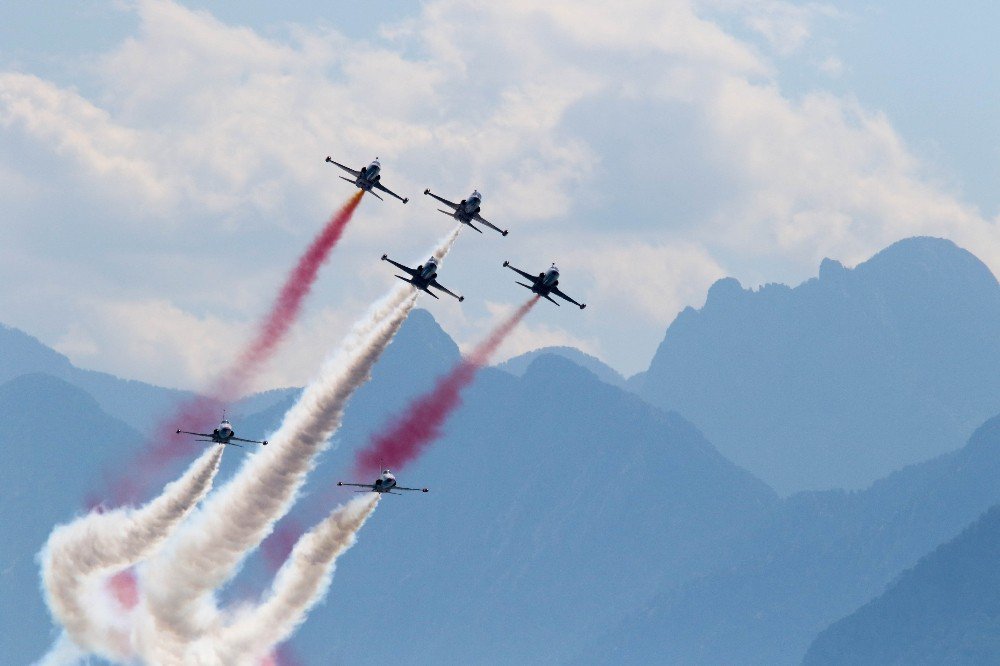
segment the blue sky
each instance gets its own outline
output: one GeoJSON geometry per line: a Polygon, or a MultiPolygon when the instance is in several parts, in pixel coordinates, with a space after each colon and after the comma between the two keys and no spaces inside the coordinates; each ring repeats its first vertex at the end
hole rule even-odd
{"type": "Polygon", "coordinates": [[[644,369],[673,316],[685,306],[699,307],[712,280],[732,274],[746,285],[811,278],[825,255],[854,264],[897,239],[918,233],[949,237],[998,268],[996,169],[1000,126],[997,46],[989,33],[1000,13],[992,4],[747,2],[740,0],[539,3],[433,2],[297,3],[293,9],[263,2],[171,2],[5,3],[0,10],[0,275],[2,321],[30,331],[83,365],[164,384],[196,388],[246,339],[297,255],[350,190],[322,160],[327,154],[356,165],[381,156],[388,185],[413,199],[406,207],[367,199],[312,294],[306,315],[259,387],[304,381],[352,322],[394,279],[377,259],[383,252],[418,261],[451,226],[420,193],[426,187],[456,199],[477,187],[485,193],[484,214],[512,233],[506,238],[464,232],[442,270],[442,282],[467,296],[465,303],[423,303],[461,344],[471,344],[525,295],[499,267],[503,259],[536,271],[557,260],[566,291],[589,304],[588,310],[539,308],[500,353],[503,357],[548,344],[575,344],[628,374],[644,369]]]}

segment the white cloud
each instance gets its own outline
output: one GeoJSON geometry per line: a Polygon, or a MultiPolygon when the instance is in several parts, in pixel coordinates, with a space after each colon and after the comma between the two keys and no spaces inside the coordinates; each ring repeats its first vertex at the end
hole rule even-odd
{"type": "MultiPolygon", "coordinates": [[[[299,250],[350,189],[322,159],[327,153],[356,164],[381,155],[387,184],[415,200],[405,207],[366,199],[309,306],[325,308],[302,323],[268,382],[300,378],[329,341],[323,334],[311,342],[307,332],[340,330],[390,279],[371,265],[380,252],[418,253],[448,225],[418,193],[428,186],[452,198],[479,186],[486,194],[486,216],[512,232],[507,239],[464,233],[447,268],[448,284],[469,295],[461,315],[436,307],[453,336],[475,341],[499,302],[512,299],[509,283],[491,279],[502,258],[532,263],[559,258],[573,295],[591,304],[584,317],[532,316],[503,353],[551,344],[576,344],[628,371],[642,367],[675,311],[702,301],[706,286],[727,268],[745,283],[810,277],[823,255],[854,263],[904,235],[933,234],[950,237],[1000,268],[996,225],[935,180],[932,169],[917,160],[885,117],[852,99],[822,90],[794,99],[785,94],[770,56],[800,58],[817,20],[839,20],[828,5],[743,0],[511,3],[435,0],[366,40],[351,39],[328,27],[292,26],[266,35],[163,0],[144,0],[134,5],[139,31],[93,61],[92,80],[66,88],[24,72],[0,72],[0,182],[17,183],[24,196],[0,202],[0,212],[18,232],[0,276],[11,287],[0,303],[15,322],[31,322],[82,362],[129,375],[178,385],[202,381],[206,363],[245,336],[299,250]],[[734,19],[763,40],[759,46],[726,27],[734,19]],[[43,308],[20,294],[27,284],[47,295],[43,308]],[[135,319],[156,314],[163,318],[142,328],[135,319]]],[[[818,68],[835,76],[842,62],[832,54],[818,68]]]]}

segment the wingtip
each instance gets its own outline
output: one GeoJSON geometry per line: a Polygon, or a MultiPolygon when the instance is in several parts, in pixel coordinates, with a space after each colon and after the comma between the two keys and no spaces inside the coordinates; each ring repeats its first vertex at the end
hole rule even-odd
{"type": "Polygon", "coordinates": [[[333,161],[331,157],[329,156],[328,155],[325,159],[326,162],[331,162],[333,161]]]}
{"type": "Polygon", "coordinates": [[[509,261],[505,260],[502,265],[504,266],[502,267],[508,267],[509,265],[509,261]]]}
{"type": "Polygon", "coordinates": [[[424,488],[423,487],[422,492],[426,493],[430,491],[429,490],[428,488],[424,488]]]}
{"type": "Polygon", "coordinates": [[[582,310],[586,308],[586,304],[581,304],[580,307],[581,311],[582,310]]]}
{"type": "Polygon", "coordinates": [[[181,433],[180,429],[177,429],[175,434],[181,434],[181,433]]]}
{"type": "Polygon", "coordinates": [[[262,443],[262,445],[266,446],[268,443],[267,439],[266,441],[265,439],[262,443]]]}
{"type": "Polygon", "coordinates": [[[459,302],[463,302],[464,300],[464,296],[460,296],[458,299],[459,302]]]}
{"type": "Polygon", "coordinates": [[[428,187],[427,189],[425,189],[423,193],[426,195],[429,195],[430,193],[430,191],[428,187]]]}
{"type": "Polygon", "coordinates": [[[503,230],[502,232],[502,236],[505,237],[508,235],[509,231],[507,230],[503,230]]]}
{"type": "Polygon", "coordinates": [[[337,485],[338,486],[343,486],[343,482],[339,482],[338,480],[337,485]]]}
{"type": "Polygon", "coordinates": [[[381,257],[381,260],[386,261],[387,259],[387,254],[383,254],[381,257]]]}
{"type": "Polygon", "coordinates": [[[402,201],[404,205],[405,204],[407,203],[409,199],[408,198],[404,198],[402,201]]]}

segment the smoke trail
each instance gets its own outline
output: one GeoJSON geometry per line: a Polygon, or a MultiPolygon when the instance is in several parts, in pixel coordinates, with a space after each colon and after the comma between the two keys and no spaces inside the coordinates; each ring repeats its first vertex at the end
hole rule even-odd
{"type": "Polygon", "coordinates": [[[173,433],[179,424],[189,424],[186,429],[199,428],[217,418],[223,405],[236,397],[238,392],[253,378],[277,348],[299,316],[305,299],[315,282],[318,272],[343,234],[364,194],[360,189],[331,218],[300,258],[286,279],[269,312],[259,326],[258,334],[227,369],[220,374],[204,396],[199,396],[186,401],[177,408],[169,421],[162,422],[155,432],[165,437],[144,450],[142,465],[133,464],[131,473],[111,484],[113,500],[117,504],[132,501],[147,487],[155,474],[166,465],[190,452],[189,439],[173,433]]]}
{"type": "Polygon", "coordinates": [[[42,566],[42,580],[48,605],[56,621],[64,627],[68,636],[77,646],[114,658],[122,658],[119,636],[109,635],[109,624],[115,624],[113,620],[96,621],[95,610],[101,604],[95,598],[95,584],[107,575],[133,565],[153,553],[173,532],[207,493],[218,470],[224,447],[219,446],[206,450],[189,468],[181,478],[167,485],[161,495],[140,509],[119,509],[104,513],[92,513],[71,523],[54,529],[40,555],[42,566]]]}
{"type": "Polygon", "coordinates": [[[362,198],[364,191],[359,189],[331,219],[312,243],[288,277],[274,304],[261,326],[257,336],[238,358],[232,371],[219,378],[214,395],[231,396],[235,390],[239,390],[273,352],[298,317],[305,299],[314,284],[319,270],[340,238],[362,198]]]}
{"type": "MultiPolygon", "coordinates": [[[[295,522],[286,521],[284,524],[276,526],[274,530],[262,544],[262,553],[266,565],[273,571],[277,571],[290,553],[295,543],[302,535],[304,531],[301,525],[295,522]]],[[[455,226],[451,232],[441,240],[431,252],[432,256],[440,262],[445,258],[454,245],[462,228],[460,224],[455,226]]],[[[406,294],[413,290],[401,284],[397,289],[396,293],[400,295],[406,294]]]]}
{"type": "Polygon", "coordinates": [[[417,457],[428,444],[440,436],[441,429],[448,416],[461,404],[461,393],[473,380],[479,369],[486,364],[492,354],[538,301],[537,295],[525,303],[493,330],[489,336],[428,392],[412,401],[401,416],[397,417],[388,430],[379,435],[364,449],[357,453],[355,468],[358,472],[383,464],[396,468],[401,467],[417,457]]]}
{"type": "MultiPolygon", "coordinates": [[[[211,499],[202,513],[180,533],[173,543],[144,569],[145,602],[152,621],[144,623],[145,640],[157,640],[149,635],[172,636],[182,642],[191,640],[218,620],[211,593],[232,576],[246,555],[269,534],[277,520],[288,512],[315,461],[340,423],[346,402],[357,388],[367,381],[373,366],[398,331],[416,302],[416,293],[411,285],[399,285],[369,311],[325,368],[320,378],[312,383],[289,412],[272,440],[272,445],[246,461],[234,480],[211,499]]],[[[442,259],[455,243],[459,230],[457,226],[439,244],[433,254],[442,259]]]]}
{"type": "Polygon", "coordinates": [[[159,633],[169,633],[184,641],[193,638],[214,621],[216,611],[209,595],[232,575],[247,552],[256,547],[270,531],[275,521],[288,511],[314,462],[315,456],[326,447],[330,437],[339,425],[345,404],[354,391],[367,380],[372,367],[397,332],[414,305],[416,296],[411,287],[400,285],[381,303],[377,305],[328,365],[322,377],[307,388],[298,402],[287,414],[271,445],[246,461],[235,479],[209,500],[205,508],[142,573],[147,605],[154,619],[153,630],[159,633]]]}
{"type": "Polygon", "coordinates": [[[337,557],[354,544],[357,533],[378,504],[379,495],[357,498],[334,510],[329,516],[300,538],[287,561],[277,575],[267,599],[258,606],[244,613],[231,625],[222,631],[220,653],[222,663],[233,663],[239,656],[255,660],[268,653],[274,646],[288,638],[305,619],[310,609],[322,599],[330,585],[337,557]]]}

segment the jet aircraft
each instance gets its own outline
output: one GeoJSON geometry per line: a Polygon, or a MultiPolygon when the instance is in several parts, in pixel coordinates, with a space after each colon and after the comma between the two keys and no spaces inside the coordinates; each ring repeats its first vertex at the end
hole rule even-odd
{"type": "Polygon", "coordinates": [[[224,414],[221,423],[210,433],[203,433],[184,431],[179,429],[175,430],[177,434],[187,434],[205,438],[195,441],[204,441],[227,445],[231,445],[243,448],[240,444],[234,442],[256,443],[264,445],[268,444],[267,440],[255,440],[239,438],[235,436],[235,432],[229,420],[228,421],[224,414]]]}
{"type": "Polygon", "coordinates": [[[485,219],[479,214],[483,196],[478,190],[474,190],[469,197],[456,204],[432,193],[429,189],[425,189],[424,194],[430,196],[454,210],[449,211],[437,209],[441,212],[452,217],[460,222],[481,233],[483,232],[471,222],[476,221],[493,229],[505,236],[508,234],[508,230],[502,230],[485,219]]]}
{"type": "Polygon", "coordinates": [[[415,270],[388,258],[384,253],[381,258],[408,274],[409,278],[398,275],[396,277],[410,283],[418,289],[422,290],[434,297],[439,298],[436,294],[430,291],[429,286],[455,297],[460,302],[464,301],[464,296],[457,295],[436,281],[439,260],[431,256],[425,264],[418,265],[415,270]]]}
{"type": "Polygon", "coordinates": [[[384,186],[380,182],[381,172],[381,167],[378,157],[367,166],[363,166],[360,171],[355,170],[348,167],[333,160],[328,155],[325,161],[335,165],[346,171],[352,175],[354,179],[339,176],[346,181],[382,200],[382,197],[375,193],[372,188],[377,189],[390,195],[400,200],[404,204],[408,202],[408,198],[401,197],[384,186]]]}
{"type": "Polygon", "coordinates": [[[337,486],[352,486],[366,489],[353,492],[370,492],[394,494],[403,494],[391,491],[395,490],[428,492],[428,488],[411,488],[398,486],[395,477],[389,469],[383,469],[381,475],[371,484],[365,484],[338,482],[337,486]]]}
{"type": "Polygon", "coordinates": [[[558,306],[558,302],[551,298],[550,294],[554,294],[567,301],[576,305],[581,309],[585,308],[587,304],[582,304],[576,301],[561,291],[558,287],[560,274],[554,262],[546,272],[534,276],[509,264],[509,261],[504,261],[503,266],[508,267],[533,283],[529,285],[521,282],[516,283],[527,288],[536,294],[554,303],[558,306]]]}

